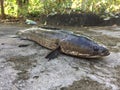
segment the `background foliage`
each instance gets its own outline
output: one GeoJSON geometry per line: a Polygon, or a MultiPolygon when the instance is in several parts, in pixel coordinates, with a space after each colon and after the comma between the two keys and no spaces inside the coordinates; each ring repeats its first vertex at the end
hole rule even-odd
{"type": "MultiPolygon", "coordinates": [[[[4,10],[6,15],[8,15],[18,17],[26,17],[31,16],[36,17],[42,15],[40,14],[49,15],[60,14],[69,13],[67,14],[73,13],[90,12],[92,12],[100,15],[104,17],[105,16],[115,16],[113,15],[120,12],[120,0],[27,0],[29,1],[28,4],[20,4],[23,6],[20,7],[17,2],[18,1],[20,0],[4,0],[4,10]]],[[[21,0],[22,2],[22,3],[26,0],[21,0]]]]}

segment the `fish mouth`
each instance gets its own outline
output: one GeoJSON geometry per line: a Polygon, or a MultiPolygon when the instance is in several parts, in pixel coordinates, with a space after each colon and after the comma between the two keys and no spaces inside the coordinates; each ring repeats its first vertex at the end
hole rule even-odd
{"type": "Polygon", "coordinates": [[[83,56],[87,58],[100,58],[110,55],[110,54],[109,50],[107,50],[102,53],[94,54],[90,55],[92,54],[84,54],[83,56]]]}
{"type": "Polygon", "coordinates": [[[95,58],[100,58],[110,55],[109,49],[108,51],[107,49],[105,50],[100,53],[101,52],[93,53],[84,53],[74,52],[70,52],[70,55],[74,55],[73,54],[78,57],[85,58],[92,58],[90,59],[95,58]]]}
{"type": "Polygon", "coordinates": [[[109,50],[106,50],[102,52],[101,55],[102,56],[106,56],[110,55],[110,54],[109,50]]]}

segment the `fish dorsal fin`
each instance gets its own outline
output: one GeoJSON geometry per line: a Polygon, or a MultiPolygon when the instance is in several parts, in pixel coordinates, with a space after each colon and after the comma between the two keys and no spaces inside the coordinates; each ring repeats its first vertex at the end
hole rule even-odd
{"type": "Polygon", "coordinates": [[[56,58],[60,53],[60,46],[58,46],[55,50],[51,51],[45,58],[50,60],[56,58]]]}

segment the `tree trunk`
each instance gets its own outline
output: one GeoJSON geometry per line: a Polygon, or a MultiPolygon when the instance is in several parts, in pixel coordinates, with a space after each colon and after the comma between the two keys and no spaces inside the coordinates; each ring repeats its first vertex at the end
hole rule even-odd
{"type": "Polygon", "coordinates": [[[1,13],[3,20],[5,18],[4,5],[4,0],[0,0],[1,8],[1,13]]]}

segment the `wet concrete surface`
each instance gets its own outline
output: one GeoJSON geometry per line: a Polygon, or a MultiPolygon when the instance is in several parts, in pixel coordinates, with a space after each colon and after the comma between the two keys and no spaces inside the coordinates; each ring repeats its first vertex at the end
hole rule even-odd
{"type": "Polygon", "coordinates": [[[103,58],[97,59],[84,59],[67,56],[62,54],[57,58],[50,61],[44,58],[50,51],[31,41],[21,39],[16,37],[16,32],[23,29],[28,28],[28,27],[21,25],[10,25],[0,24],[0,77],[0,90],[119,90],[120,88],[120,27],[118,26],[114,27],[110,26],[106,27],[86,27],[82,28],[78,27],[60,27],[62,28],[70,30],[78,34],[84,35],[107,47],[111,52],[112,53],[108,56],[103,58]]]}

